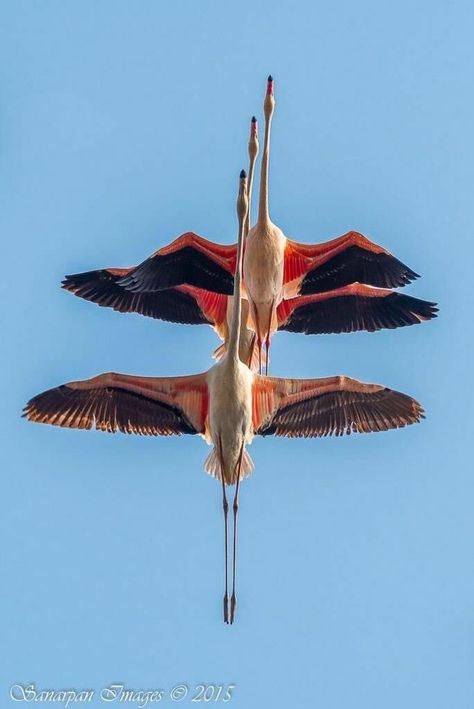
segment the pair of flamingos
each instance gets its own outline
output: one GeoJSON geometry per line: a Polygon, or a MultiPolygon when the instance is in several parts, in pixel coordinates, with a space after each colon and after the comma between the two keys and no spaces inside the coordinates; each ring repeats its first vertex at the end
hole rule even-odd
{"type": "Polygon", "coordinates": [[[182,377],[153,378],[110,373],[50,389],[27,402],[24,415],[31,421],[67,427],[148,435],[199,434],[213,447],[204,467],[222,483],[224,521],[225,569],[224,622],[233,623],[236,610],[236,556],[237,522],[240,481],[252,471],[252,461],[245,448],[255,436],[312,437],[387,430],[418,422],[423,416],[423,408],[413,398],[379,385],[367,384],[342,376],[303,380],[262,376],[262,364],[267,369],[271,334],[281,329],[309,334],[395,328],[435,317],[436,305],[387,290],[411,282],[417,275],[385,250],[354,231],[332,241],[312,246],[290,241],[270,219],[268,205],[268,174],[271,122],[274,109],[273,80],[269,76],[264,104],[265,132],[257,223],[250,229],[250,199],[258,144],[256,119],[252,119],[249,147],[249,181],[241,171],[237,204],[239,230],[237,245],[221,246],[188,232],[135,267],[126,269],[109,268],[66,277],[62,286],[79,296],[123,312],[134,312],[180,323],[210,323],[224,341],[216,355],[219,361],[205,373],[182,377]],[[228,504],[225,485],[234,485],[232,557],[232,589],[229,597],[228,546],[228,504]]]}

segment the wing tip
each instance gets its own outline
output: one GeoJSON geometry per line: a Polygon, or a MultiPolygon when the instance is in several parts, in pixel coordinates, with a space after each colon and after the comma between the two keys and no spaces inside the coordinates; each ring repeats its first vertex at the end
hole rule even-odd
{"type": "Polygon", "coordinates": [[[76,280],[75,281],[76,277],[74,274],[69,274],[64,276],[60,283],[61,288],[70,292],[74,292],[77,287],[76,280]]]}

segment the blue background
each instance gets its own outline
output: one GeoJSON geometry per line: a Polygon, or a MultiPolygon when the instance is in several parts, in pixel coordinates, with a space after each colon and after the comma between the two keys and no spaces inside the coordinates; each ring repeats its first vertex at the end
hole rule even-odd
{"type": "Polygon", "coordinates": [[[472,311],[470,306],[473,236],[473,12],[470,2],[184,2],[23,2],[2,2],[0,36],[2,299],[2,544],[3,550],[1,706],[7,706],[10,684],[33,682],[39,687],[100,688],[116,680],[134,688],[171,687],[179,682],[236,683],[232,707],[467,708],[474,704],[474,569],[472,561],[474,480],[468,443],[472,429],[472,311]],[[18,416],[27,398],[54,385],[110,370],[147,375],[185,374],[206,370],[217,339],[210,328],[179,327],[99,308],[59,289],[63,275],[102,266],[132,265],[188,229],[227,244],[236,236],[235,201],[238,171],[247,164],[246,143],[251,113],[261,118],[266,74],[274,73],[276,98],[270,177],[272,218],[291,238],[317,243],[356,228],[388,248],[423,276],[408,292],[441,303],[441,318],[421,326],[377,333],[305,338],[281,333],[273,342],[272,374],[303,377],[345,374],[405,391],[424,402],[428,419],[421,425],[385,434],[324,440],[256,440],[251,449],[257,472],[242,486],[238,623],[230,628],[221,622],[222,524],[219,485],[201,471],[208,450],[199,438],[147,439],[29,425],[18,416]]]}

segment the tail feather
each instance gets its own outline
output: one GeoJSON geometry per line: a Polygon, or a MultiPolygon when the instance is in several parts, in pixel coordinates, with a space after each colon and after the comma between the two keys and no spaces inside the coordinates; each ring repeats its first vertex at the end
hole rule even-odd
{"type": "Polygon", "coordinates": [[[221,361],[225,355],[227,350],[226,344],[224,341],[221,345],[216,348],[212,354],[212,358],[216,360],[217,361],[221,361]]]}
{"type": "MultiPolygon", "coordinates": [[[[206,459],[204,466],[206,472],[217,479],[222,481],[222,475],[220,462],[217,453],[217,451],[214,447],[206,459]]],[[[241,479],[248,477],[253,472],[254,468],[253,462],[250,456],[246,450],[244,450],[242,460],[241,479]]],[[[236,482],[235,473],[233,473],[233,478],[230,482],[226,479],[226,484],[233,484],[236,482]]]]}

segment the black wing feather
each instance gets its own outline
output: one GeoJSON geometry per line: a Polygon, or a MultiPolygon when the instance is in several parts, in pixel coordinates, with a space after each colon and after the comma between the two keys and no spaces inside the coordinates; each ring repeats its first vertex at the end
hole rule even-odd
{"type": "Polygon", "coordinates": [[[302,282],[300,294],[307,295],[331,290],[357,282],[385,288],[392,288],[404,286],[419,277],[414,271],[390,254],[384,253],[376,253],[363,249],[356,245],[352,245],[327,261],[306,274],[302,282]]]}
{"type": "Polygon", "coordinates": [[[67,275],[62,283],[62,287],[80,297],[104,307],[110,307],[119,312],[132,312],[157,319],[183,324],[211,324],[203,314],[196,301],[191,295],[174,289],[152,292],[134,293],[119,285],[119,281],[123,277],[105,269],[101,269],[83,273],[67,275]]]}
{"type": "Polygon", "coordinates": [[[417,422],[424,417],[423,409],[415,400],[408,396],[390,389],[384,388],[375,392],[341,391],[328,392],[281,408],[275,414],[272,419],[256,432],[262,436],[273,435],[291,437],[321,437],[333,435],[339,436],[356,432],[364,432],[385,431],[390,429],[403,427],[417,422]]]}
{"type": "Polygon", "coordinates": [[[233,295],[234,276],[201,251],[191,246],[187,246],[169,254],[152,256],[140,264],[126,276],[118,281],[120,285],[133,292],[157,291],[185,284],[190,285],[221,294],[233,295]]]}
{"type": "Polygon", "coordinates": [[[94,428],[101,431],[131,433],[146,435],[194,434],[198,433],[180,409],[119,387],[108,387],[89,389],[80,389],[63,385],[43,392],[31,399],[24,408],[23,415],[30,421],[55,425],[69,428],[90,429],[94,428]]]}
{"type": "Polygon", "coordinates": [[[393,293],[380,297],[373,297],[357,295],[344,295],[304,305],[295,309],[287,321],[279,327],[280,330],[308,334],[348,333],[363,330],[371,332],[385,328],[392,329],[419,323],[424,320],[429,320],[436,317],[437,309],[436,304],[399,293],[393,293]]]}

